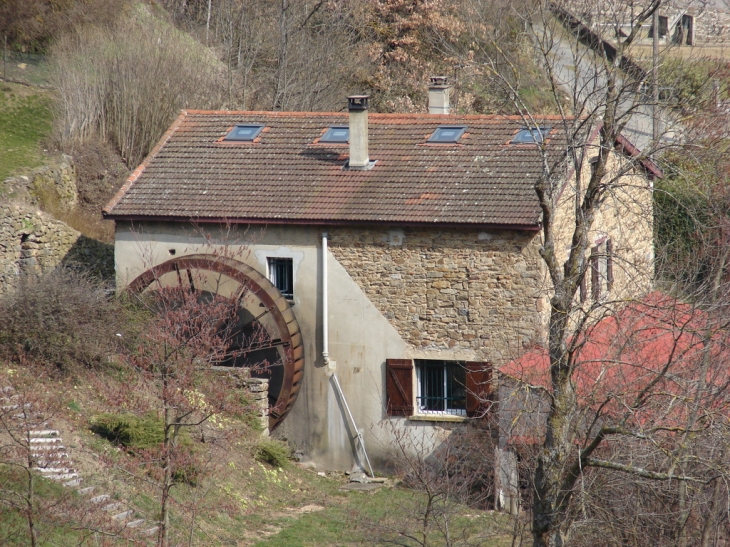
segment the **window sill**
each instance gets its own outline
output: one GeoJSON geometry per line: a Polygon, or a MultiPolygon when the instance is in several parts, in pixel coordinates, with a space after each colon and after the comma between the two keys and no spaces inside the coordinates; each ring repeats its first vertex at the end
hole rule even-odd
{"type": "Polygon", "coordinates": [[[469,421],[468,417],[464,415],[464,416],[448,414],[415,414],[408,417],[409,420],[414,421],[446,422],[463,423],[469,421]]]}

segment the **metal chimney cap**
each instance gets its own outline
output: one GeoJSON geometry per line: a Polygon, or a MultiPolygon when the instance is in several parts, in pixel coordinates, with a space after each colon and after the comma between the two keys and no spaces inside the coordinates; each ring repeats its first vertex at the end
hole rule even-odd
{"type": "Polygon", "coordinates": [[[369,95],[352,95],[347,97],[348,99],[348,110],[351,111],[367,110],[368,108],[369,95]]]}
{"type": "Polygon", "coordinates": [[[431,87],[441,87],[448,86],[448,76],[433,76],[429,78],[431,87]]]}

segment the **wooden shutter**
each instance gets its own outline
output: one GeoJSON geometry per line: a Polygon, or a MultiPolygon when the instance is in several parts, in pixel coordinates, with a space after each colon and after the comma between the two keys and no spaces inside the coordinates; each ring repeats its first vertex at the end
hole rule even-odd
{"type": "Polygon", "coordinates": [[[386,359],[386,401],[387,415],[394,416],[408,416],[413,415],[414,411],[413,396],[413,363],[411,359],[386,359]]]}
{"type": "Polygon", "coordinates": [[[591,251],[590,263],[591,265],[591,287],[592,297],[594,301],[599,301],[601,294],[601,284],[600,273],[599,256],[598,247],[593,247],[591,251]]]}
{"type": "Polygon", "coordinates": [[[613,246],[612,242],[609,238],[606,242],[606,267],[607,287],[607,291],[611,291],[613,287],[614,280],[613,267],[613,246]]]}
{"type": "Polygon", "coordinates": [[[492,383],[492,367],[491,363],[483,362],[465,362],[466,376],[466,406],[467,416],[472,417],[480,417],[484,416],[491,406],[491,402],[493,398],[492,383]]]}

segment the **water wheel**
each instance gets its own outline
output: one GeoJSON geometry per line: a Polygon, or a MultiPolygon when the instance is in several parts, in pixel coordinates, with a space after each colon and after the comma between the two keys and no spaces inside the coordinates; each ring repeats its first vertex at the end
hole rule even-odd
{"type": "Polygon", "coordinates": [[[296,400],[302,379],[304,362],[302,338],[299,326],[289,303],[266,277],[251,267],[234,259],[209,255],[191,255],[171,259],[148,270],[133,280],[127,290],[140,293],[157,287],[184,286],[193,290],[233,299],[237,302],[237,321],[231,349],[234,356],[219,365],[241,367],[251,367],[251,376],[269,379],[269,427],[272,431],[285,417],[296,400]],[[253,339],[257,342],[244,345],[244,341],[253,339]],[[255,366],[263,362],[268,364],[263,368],[255,366]]]}

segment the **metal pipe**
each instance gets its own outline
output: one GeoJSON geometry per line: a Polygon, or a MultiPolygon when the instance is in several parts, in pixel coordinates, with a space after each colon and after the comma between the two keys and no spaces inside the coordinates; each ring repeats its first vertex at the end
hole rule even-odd
{"type": "Polygon", "coordinates": [[[328,243],[328,233],[323,231],[322,236],[322,357],[325,365],[329,365],[328,340],[328,270],[327,265],[328,243]]]}
{"type": "Polygon", "coordinates": [[[334,386],[345,408],[351,424],[356,433],[357,444],[356,445],[356,458],[358,448],[361,450],[367,464],[369,470],[370,478],[375,476],[367,453],[365,449],[364,438],[362,431],[358,429],[350,408],[345,398],[344,394],[336,374],[334,372],[331,377],[334,386]]]}

